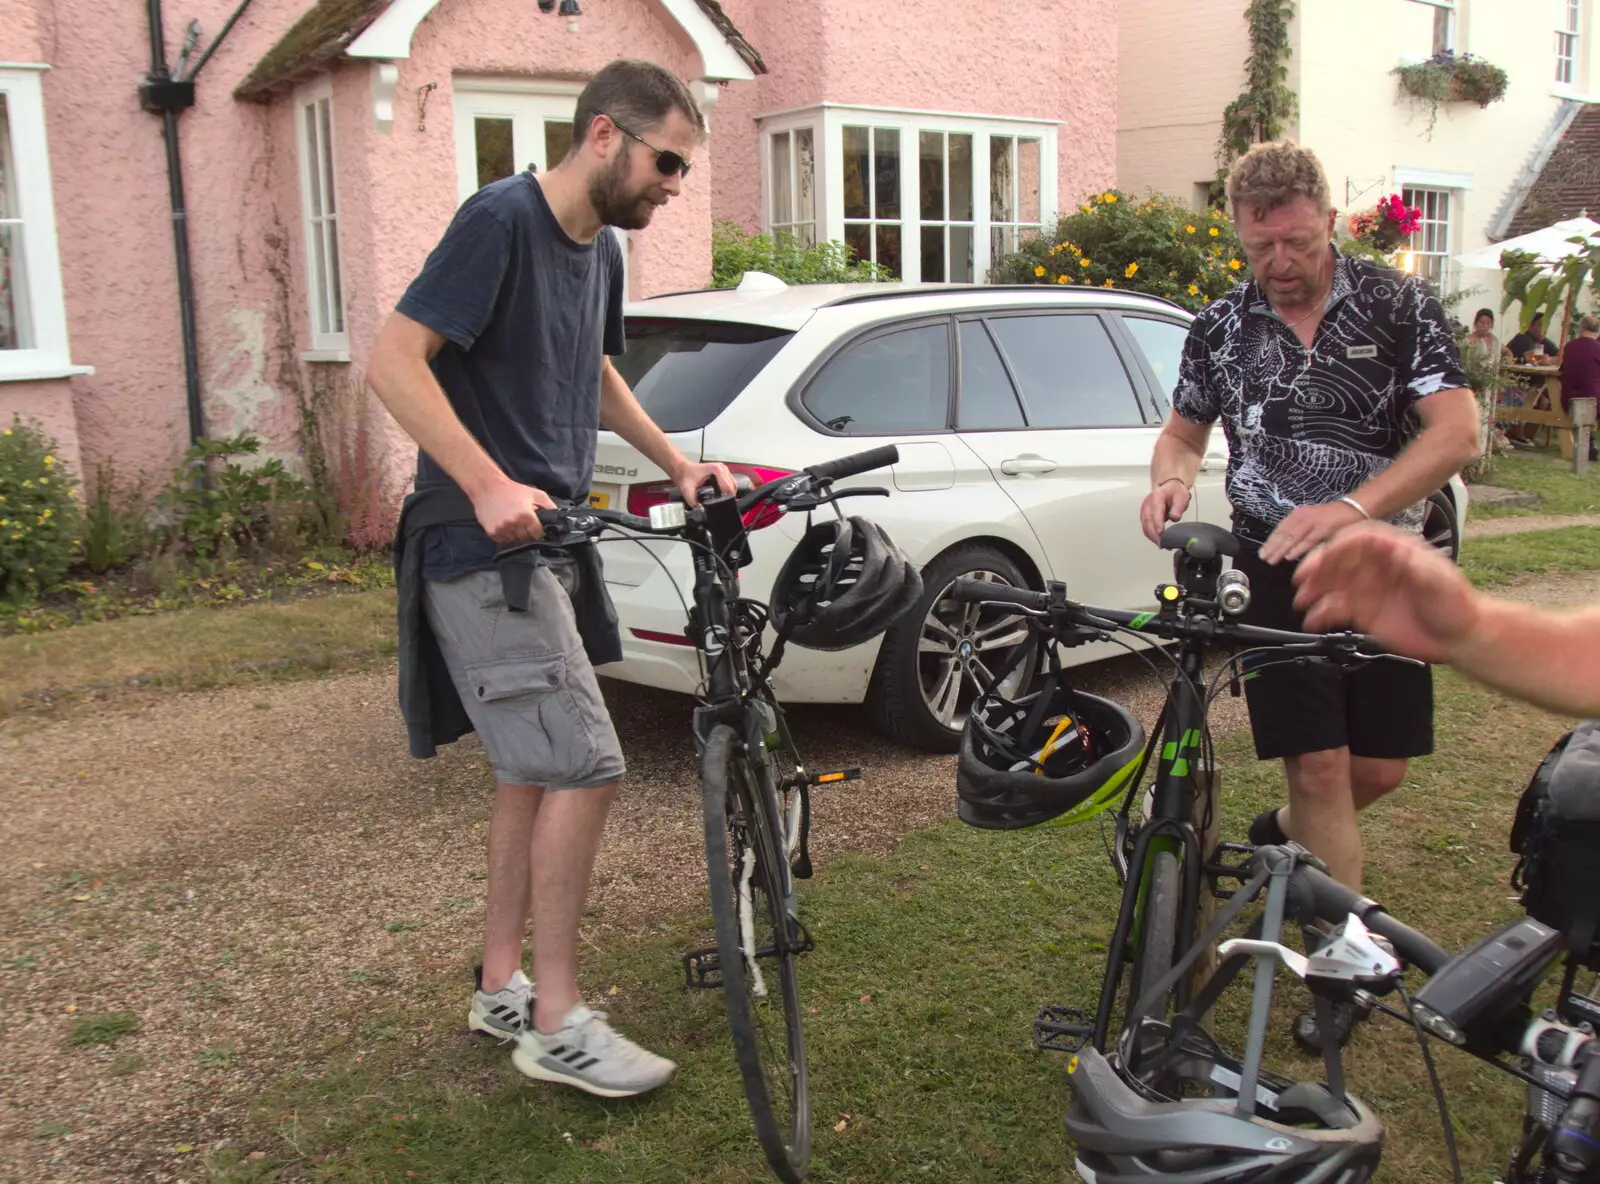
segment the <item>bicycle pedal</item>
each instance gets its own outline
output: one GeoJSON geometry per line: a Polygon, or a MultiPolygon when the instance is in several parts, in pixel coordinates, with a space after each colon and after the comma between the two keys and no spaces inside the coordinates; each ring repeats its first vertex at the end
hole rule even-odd
{"type": "Polygon", "coordinates": [[[1041,1010],[1034,1020],[1034,1043],[1036,1048],[1043,1051],[1056,1051],[1076,1054],[1086,1046],[1093,1034],[1093,1027],[1084,1012],[1079,1009],[1051,1006],[1041,1010]]]}
{"type": "Polygon", "coordinates": [[[808,782],[812,787],[862,779],[863,774],[860,767],[850,767],[845,769],[818,774],[809,775],[808,782]]]}
{"type": "Polygon", "coordinates": [[[692,989],[717,989],[723,987],[723,973],[717,948],[713,946],[693,950],[681,956],[686,976],[686,987],[692,989]]]}

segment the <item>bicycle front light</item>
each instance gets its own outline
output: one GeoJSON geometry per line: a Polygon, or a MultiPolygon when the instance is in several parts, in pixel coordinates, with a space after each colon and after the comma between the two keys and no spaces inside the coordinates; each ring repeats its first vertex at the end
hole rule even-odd
{"type": "Polygon", "coordinates": [[[1217,599],[1223,611],[1229,615],[1238,616],[1248,609],[1251,602],[1251,593],[1249,581],[1245,573],[1237,569],[1230,569],[1220,574],[1217,583],[1217,599]]]}

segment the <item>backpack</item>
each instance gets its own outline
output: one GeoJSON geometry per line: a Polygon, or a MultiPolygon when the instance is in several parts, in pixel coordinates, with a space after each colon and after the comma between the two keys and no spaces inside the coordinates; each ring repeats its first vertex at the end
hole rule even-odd
{"type": "Polygon", "coordinates": [[[1600,721],[1586,721],[1560,739],[1540,764],[1519,803],[1510,838],[1510,849],[1520,857],[1510,881],[1530,916],[1566,935],[1574,962],[1600,971],[1600,721]]]}

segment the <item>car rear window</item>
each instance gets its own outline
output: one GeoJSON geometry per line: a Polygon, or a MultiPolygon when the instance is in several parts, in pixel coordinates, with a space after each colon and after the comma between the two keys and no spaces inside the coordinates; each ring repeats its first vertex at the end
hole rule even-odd
{"type": "Polygon", "coordinates": [[[702,429],[720,414],[791,337],[791,331],[756,325],[687,319],[632,317],[626,319],[627,353],[611,359],[653,421],[667,433],[702,429]]]}

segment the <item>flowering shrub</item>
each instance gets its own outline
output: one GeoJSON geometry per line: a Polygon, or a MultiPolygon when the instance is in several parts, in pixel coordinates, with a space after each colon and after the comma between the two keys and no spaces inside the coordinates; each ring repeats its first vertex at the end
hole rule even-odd
{"type": "Polygon", "coordinates": [[[1243,252],[1231,222],[1219,211],[1197,212],[1159,195],[1140,202],[1115,189],[1092,197],[1076,211],[1061,218],[1052,232],[1035,236],[991,269],[990,282],[1075,285],[1136,291],[1164,297],[1194,311],[1229,291],[1246,276],[1243,252]]]}
{"type": "Polygon", "coordinates": [[[69,568],[79,548],[81,514],[76,500],[75,477],[56,455],[56,444],[36,422],[26,425],[14,415],[11,426],[0,431],[0,599],[25,601],[59,581],[69,568]]]}
{"type": "Polygon", "coordinates": [[[1399,193],[1379,200],[1376,208],[1351,214],[1347,220],[1351,236],[1359,242],[1386,254],[1395,250],[1408,238],[1420,229],[1423,212],[1418,208],[1408,207],[1399,193]]]}

